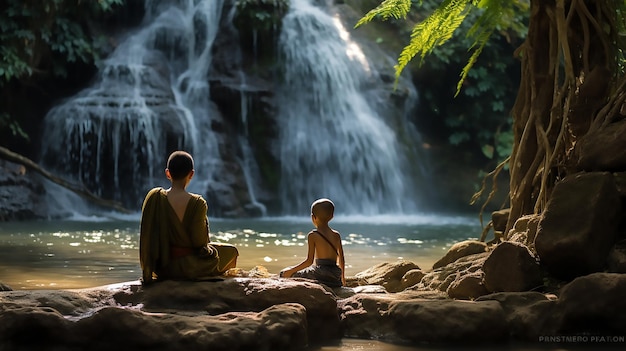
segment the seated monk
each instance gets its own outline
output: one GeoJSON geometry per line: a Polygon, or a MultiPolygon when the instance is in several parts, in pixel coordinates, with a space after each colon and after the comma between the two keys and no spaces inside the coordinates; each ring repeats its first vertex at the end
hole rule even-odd
{"type": "Polygon", "coordinates": [[[234,245],[210,242],[209,225],[207,214],[208,206],[204,198],[200,195],[187,192],[186,188],[194,174],[194,165],[192,155],[183,151],[175,151],[169,156],[165,173],[172,186],[167,190],[160,187],[151,189],[145,197],[142,208],[140,231],[140,260],[142,271],[142,279],[144,284],[159,280],[171,279],[178,280],[202,280],[221,275],[231,268],[236,267],[238,251],[234,245]]]}

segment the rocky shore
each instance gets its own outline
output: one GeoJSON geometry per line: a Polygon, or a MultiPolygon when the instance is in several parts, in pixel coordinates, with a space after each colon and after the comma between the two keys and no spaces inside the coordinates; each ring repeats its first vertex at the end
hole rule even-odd
{"type": "Polygon", "coordinates": [[[379,340],[406,345],[506,345],[512,343],[551,344],[583,342],[625,347],[626,323],[626,275],[615,273],[596,273],[576,278],[553,293],[531,291],[490,293],[475,299],[453,299],[444,291],[424,290],[422,285],[415,284],[393,293],[416,278],[418,269],[409,262],[382,263],[349,279],[351,287],[331,289],[307,280],[285,279],[274,276],[263,277],[237,276],[202,282],[165,281],[145,287],[136,281],[79,290],[25,290],[0,292],[0,350],[44,349],[67,350],[105,350],[128,349],[173,350],[303,350],[310,346],[327,344],[344,337],[379,340]]]}

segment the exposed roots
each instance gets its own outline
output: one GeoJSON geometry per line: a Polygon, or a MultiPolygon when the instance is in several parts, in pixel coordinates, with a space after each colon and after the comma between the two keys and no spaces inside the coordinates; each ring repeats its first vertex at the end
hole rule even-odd
{"type": "MultiPolygon", "coordinates": [[[[618,68],[619,49],[621,45],[617,31],[624,20],[616,9],[620,2],[581,0],[532,0],[528,38],[518,50],[522,65],[520,89],[512,111],[514,139],[513,150],[509,160],[510,178],[510,213],[504,239],[516,220],[524,215],[541,213],[546,207],[554,186],[570,171],[577,171],[570,166],[574,163],[572,154],[576,141],[590,131],[606,126],[624,109],[626,81],[618,68]]],[[[493,198],[497,176],[505,165],[501,164],[484,178],[492,178],[493,184],[492,190],[481,210],[480,219],[487,203],[493,198]]],[[[485,179],[483,186],[472,198],[473,204],[485,190],[485,179]]],[[[481,239],[487,236],[484,232],[481,239]]]]}

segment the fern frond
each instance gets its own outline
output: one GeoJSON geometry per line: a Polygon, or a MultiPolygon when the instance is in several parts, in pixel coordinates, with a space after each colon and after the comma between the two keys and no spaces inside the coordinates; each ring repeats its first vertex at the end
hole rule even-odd
{"type": "Polygon", "coordinates": [[[411,0],[384,0],[379,6],[374,9],[369,11],[366,15],[359,20],[355,26],[356,28],[363,24],[367,23],[371,21],[378,16],[385,20],[389,19],[391,17],[398,19],[405,18],[409,11],[411,6],[411,0]]]}
{"type": "Polygon", "coordinates": [[[458,95],[465,80],[470,70],[476,62],[479,56],[495,30],[499,25],[501,20],[500,15],[503,6],[502,2],[507,0],[481,0],[477,5],[478,8],[484,10],[481,15],[467,32],[467,37],[472,38],[474,42],[472,46],[469,50],[473,50],[473,52],[461,73],[459,82],[457,83],[457,87],[455,97],[458,95]]]}
{"type": "Polygon", "coordinates": [[[456,91],[454,96],[456,97],[459,93],[466,78],[470,70],[473,66],[477,60],[483,49],[487,43],[493,31],[490,32],[485,32],[480,36],[472,47],[472,48],[476,47],[475,48],[472,54],[467,63],[463,69],[461,73],[459,82],[457,84],[456,91]]]}
{"type": "MultiPolygon", "coordinates": [[[[458,94],[470,70],[476,62],[493,33],[500,28],[510,28],[510,16],[507,16],[515,5],[509,0],[445,0],[427,18],[413,28],[409,44],[403,49],[398,58],[395,68],[396,81],[410,61],[419,56],[421,65],[427,55],[431,53],[435,48],[444,44],[450,39],[472,11],[480,11],[478,18],[467,32],[467,37],[473,40],[473,45],[467,50],[472,52],[468,62],[461,72],[455,96],[458,94]]],[[[375,17],[380,16],[385,20],[391,17],[398,18],[406,17],[411,5],[411,0],[384,0],[378,7],[368,13],[357,23],[355,27],[371,21],[375,17]]],[[[626,20],[623,27],[626,28],[626,20]]]]}
{"type": "Polygon", "coordinates": [[[410,42],[402,51],[398,59],[398,63],[395,67],[396,73],[396,77],[399,77],[402,71],[406,66],[415,56],[420,55],[420,65],[427,54],[432,52],[433,49],[449,40],[465,19],[468,13],[468,6],[475,0],[446,0],[427,18],[422,22],[416,25],[412,32],[410,42]]]}

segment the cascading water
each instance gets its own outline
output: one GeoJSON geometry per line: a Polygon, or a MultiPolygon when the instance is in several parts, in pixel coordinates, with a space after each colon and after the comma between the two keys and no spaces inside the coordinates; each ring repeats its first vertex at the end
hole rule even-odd
{"type": "Polygon", "coordinates": [[[292,0],[290,10],[284,19],[279,43],[284,67],[284,85],[281,90],[279,107],[281,179],[281,200],[285,212],[296,214],[306,213],[311,202],[319,197],[329,197],[339,205],[343,214],[354,214],[407,213],[415,210],[405,163],[394,132],[379,115],[361,90],[366,80],[375,78],[372,69],[337,20],[321,9],[312,5],[309,0],[292,0]]]}
{"type": "Polygon", "coordinates": [[[118,46],[112,55],[101,64],[97,83],[49,112],[45,119],[42,160],[45,165],[86,185],[99,195],[120,201],[132,208],[136,207],[149,187],[164,183],[165,158],[168,152],[178,149],[188,150],[196,156],[196,176],[190,186],[191,191],[205,193],[209,184],[221,170],[219,148],[211,126],[214,121],[221,121],[221,116],[211,101],[207,74],[212,62],[211,48],[218,31],[223,4],[222,0],[201,1],[187,0],[147,0],[144,23],[139,31],[132,34],[118,46]]]}
{"type": "Polygon", "coordinates": [[[247,186],[251,203],[251,205],[257,208],[262,216],[264,216],[268,213],[265,205],[257,201],[256,196],[258,185],[255,180],[260,178],[258,166],[255,160],[249,143],[248,126],[249,123],[248,118],[250,101],[246,92],[247,88],[245,76],[242,71],[240,74],[241,83],[240,88],[241,108],[241,121],[243,128],[243,133],[238,137],[239,145],[241,152],[241,156],[239,160],[247,186]]]}
{"type": "MultiPolygon", "coordinates": [[[[176,149],[184,149],[195,155],[196,173],[189,190],[208,196],[211,204],[224,205],[218,213],[235,216],[245,214],[264,215],[267,207],[256,199],[263,181],[250,145],[254,145],[246,132],[249,124],[257,123],[249,99],[247,78],[242,72],[240,52],[226,54],[236,62],[217,61],[215,66],[232,70],[216,74],[212,52],[226,53],[214,45],[217,37],[232,22],[235,6],[226,0],[145,0],[146,15],[140,28],[123,39],[109,58],[103,61],[94,84],[49,112],[45,119],[42,159],[44,166],[83,184],[102,197],[119,201],[130,208],[138,208],[147,190],[154,185],[167,185],[163,172],[166,154],[176,149]],[[212,100],[210,81],[219,81],[226,76],[231,82],[223,85],[240,96],[240,116],[223,117],[216,104],[232,106],[234,101],[212,100]],[[237,136],[224,130],[239,130],[237,136]]],[[[371,94],[371,86],[385,86],[337,19],[305,0],[292,0],[290,10],[283,21],[279,42],[279,56],[284,78],[275,92],[276,121],[279,131],[276,156],[281,165],[280,201],[283,214],[305,214],[311,201],[320,197],[331,197],[345,214],[412,213],[414,209],[413,192],[403,146],[398,143],[396,133],[379,114],[380,108],[371,94]],[[370,95],[363,93],[369,83],[370,95]]],[[[237,50],[235,45],[228,46],[228,50],[237,50]]],[[[258,51],[255,38],[253,52],[258,51]]]]}

